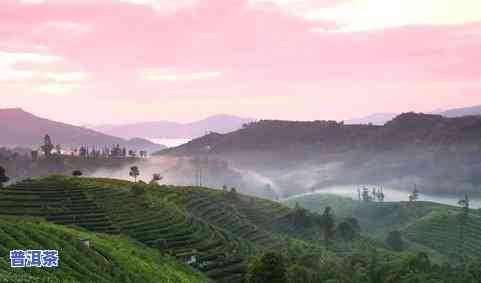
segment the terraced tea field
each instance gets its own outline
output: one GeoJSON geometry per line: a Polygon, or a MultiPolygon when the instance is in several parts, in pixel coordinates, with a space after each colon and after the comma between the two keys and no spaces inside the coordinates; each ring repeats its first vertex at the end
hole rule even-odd
{"type": "Polygon", "coordinates": [[[286,204],[292,207],[297,203],[311,211],[321,213],[325,207],[331,206],[338,219],[346,217],[356,217],[364,234],[379,241],[384,242],[389,231],[399,230],[408,242],[408,250],[412,252],[421,251],[431,253],[439,262],[446,261],[457,261],[461,253],[470,258],[481,258],[481,215],[480,210],[470,209],[467,224],[462,232],[459,219],[461,208],[437,203],[420,201],[412,202],[360,202],[347,198],[326,194],[310,195],[286,201],[286,204]],[[463,244],[461,238],[465,239],[463,244]]]}
{"type": "Polygon", "coordinates": [[[477,258],[481,257],[481,216],[475,211],[471,212],[466,225],[463,229],[458,220],[459,214],[459,210],[449,210],[431,214],[418,220],[404,230],[404,235],[410,240],[427,246],[438,251],[446,256],[455,257],[461,253],[468,257],[477,258]]]}
{"type": "Polygon", "coordinates": [[[133,183],[117,180],[61,177],[57,176],[38,180],[28,180],[3,189],[0,195],[0,214],[19,216],[37,216],[58,224],[79,226],[93,232],[128,236],[150,247],[160,249],[162,253],[169,254],[180,258],[196,255],[196,262],[193,266],[218,282],[241,282],[246,271],[246,260],[260,251],[268,249],[281,249],[286,246],[286,234],[280,234],[280,225],[286,225],[285,218],[291,210],[285,206],[269,201],[238,195],[233,198],[229,193],[202,188],[184,187],[152,186],[144,185],[147,191],[143,194],[134,194],[131,190],[133,183]]]}
{"type": "Polygon", "coordinates": [[[50,223],[39,219],[21,218],[5,216],[0,216],[0,282],[56,282],[60,283],[73,282],[159,282],[206,283],[210,280],[186,266],[180,264],[171,258],[163,256],[156,250],[148,248],[123,236],[115,236],[103,234],[95,234],[84,230],[80,230],[50,223]],[[59,267],[51,269],[41,268],[11,269],[8,256],[11,249],[53,249],[59,251],[59,267]],[[91,244],[90,248],[83,247],[78,240],[82,237],[88,237],[91,244]]]}

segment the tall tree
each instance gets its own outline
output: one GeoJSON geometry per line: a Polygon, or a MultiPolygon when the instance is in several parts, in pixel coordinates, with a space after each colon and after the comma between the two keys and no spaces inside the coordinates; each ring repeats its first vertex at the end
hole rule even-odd
{"type": "Polygon", "coordinates": [[[138,181],[137,180],[137,178],[140,174],[140,171],[138,167],[136,166],[132,166],[130,169],[129,176],[134,178],[134,182],[138,181]]]}
{"type": "Polygon", "coordinates": [[[44,143],[41,147],[41,149],[44,153],[47,158],[49,158],[51,155],[51,153],[54,148],[54,146],[49,135],[47,133],[44,138],[44,143]]]}
{"type": "Polygon", "coordinates": [[[10,179],[6,174],[6,170],[1,165],[0,168],[0,188],[2,188],[4,183],[8,182],[10,179]]]}
{"type": "Polygon", "coordinates": [[[328,247],[330,243],[330,242],[333,237],[335,233],[335,222],[334,215],[332,211],[331,207],[326,207],[321,217],[321,224],[322,232],[323,234],[326,247],[328,247]]]}

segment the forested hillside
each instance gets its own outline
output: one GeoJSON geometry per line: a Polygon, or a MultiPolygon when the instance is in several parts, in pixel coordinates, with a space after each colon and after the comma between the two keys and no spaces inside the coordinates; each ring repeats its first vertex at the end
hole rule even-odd
{"type": "Polygon", "coordinates": [[[481,116],[469,116],[454,118],[447,118],[440,115],[405,113],[394,118],[383,126],[365,125],[346,125],[341,122],[331,121],[321,121],[305,122],[265,120],[246,125],[243,129],[227,134],[210,134],[178,147],[160,151],[158,155],[199,157],[224,160],[243,170],[251,170],[264,177],[272,187],[277,188],[278,194],[283,197],[333,185],[380,184],[400,190],[410,189],[413,183],[417,183],[425,192],[451,194],[454,188],[464,191],[475,191],[481,184],[481,116]]]}
{"type": "Polygon", "coordinates": [[[212,153],[223,153],[231,151],[252,150],[274,150],[291,148],[306,149],[316,149],[320,151],[331,151],[350,150],[358,147],[383,149],[398,146],[407,146],[412,145],[423,146],[433,146],[478,143],[481,139],[481,116],[468,116],[453,118],[449,118],[438,115],[415,113],[410,112],[399,115],[383,126],[365,125],[346,125],[342,122],[330,121],[320,121],[304,122],[272,120],[263,120],[247,124],[243,129],[227,134],[211,134],[176,148],[166,150],[161,153],[183,154],[202,153],[205,146],[209,146],[212,153]]]}

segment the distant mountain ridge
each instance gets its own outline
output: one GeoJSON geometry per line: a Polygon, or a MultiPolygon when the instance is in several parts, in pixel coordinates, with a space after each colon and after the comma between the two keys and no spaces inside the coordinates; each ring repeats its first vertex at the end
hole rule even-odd
{"type": "MultiPolygon", "coordinates": [[[[398,115],[400,113],[385,112],[375,113],[368,115],[364,117],[350,119],[346,121],[346,124],[368,124],[370,123],[374,125],[383,125],[398,115]]],[[[430,114],[438,114],[447,117],[457,117],[477,115],[481,115],[481,105],[474,106],[457,108],[446,110],[441,110],[428,113],[430,114]]]]}
{"type": "Polygon", "coordinates": [[[409,112],[397,116],[383,126],[371,125],[346,125],[342,122],[330,121],[307,121],[303,122],[274,120],[263,120],[250,124],[239,130],[225,134],[212,133],[175,148],[167,149],[164,153],[194,154],[201,153],[207,146],[212,149],[212,153],[219,153],[248,150],[288,150],[293,151],[295,147],[301,151],[307,146],[316,150],[344,149],[366,147],[386,148],[403,145],[442,145],[469,142],[481,142],[481,116],[470,116],[450,118],[439,115],[409,112]]]}
{"type": "Polygon", "coordinates": [[[0,128],[2,133],[0,136],[0,146],[13,146],[36,147],[40,145],[45,134],[49,134],[55,144],[60,144],[64,146],[95,145],[106,145],[119,144],[128,148],[137,150],[144,149],[150,151],[160,150],[166,147],[156,144],[144,139],[134,139],[128,140],[110,135],[108,135],[86,128],[50,120],[36,116],[19,108],[11,108],[9,109],[0,109],[0,128]]]}
{"type": "Polygon", "coordinates": [[[211,116],[205,119],[189,123],[182,123],[166,121],[147,122],[119,125],[92,125],[91,128],[106,134],[127,138],[137,137],[152,138],[194,138],[202,136],[209,132],[227,133],[239,129],[244,124],[254,121],[254,119],[246,118],[223,114],[211,116]]]}
{"type": "Polygon", "coordinates": [[[478,105],[474,106],[461,108],[457,108],[444,111],[440,113],[438,114],[440,114],[447,117],[457,117],[473,115],[481,115],[481,105],[478,105]]]}

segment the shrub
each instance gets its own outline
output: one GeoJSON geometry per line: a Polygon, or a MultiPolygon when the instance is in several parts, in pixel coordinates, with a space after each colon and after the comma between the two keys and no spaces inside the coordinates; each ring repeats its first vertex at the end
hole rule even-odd
{"type": "Polygon", "coordinates": [[[77,177],[79,177],[83,175],[83,173],[79,170],[76,170],[72,171],[72,176],[77,177]]]}
{"type": "Polygon", "coordinates": [[[282,254],[274,252],[266,252],[261,258],[255,259],[251,265],[249,266],[248,271],[246,278],[246,282],[251,283],[263,283],[267,282],[274,283],[287,283],[287,272],[286,267],[285,260],[282,254]]]}

